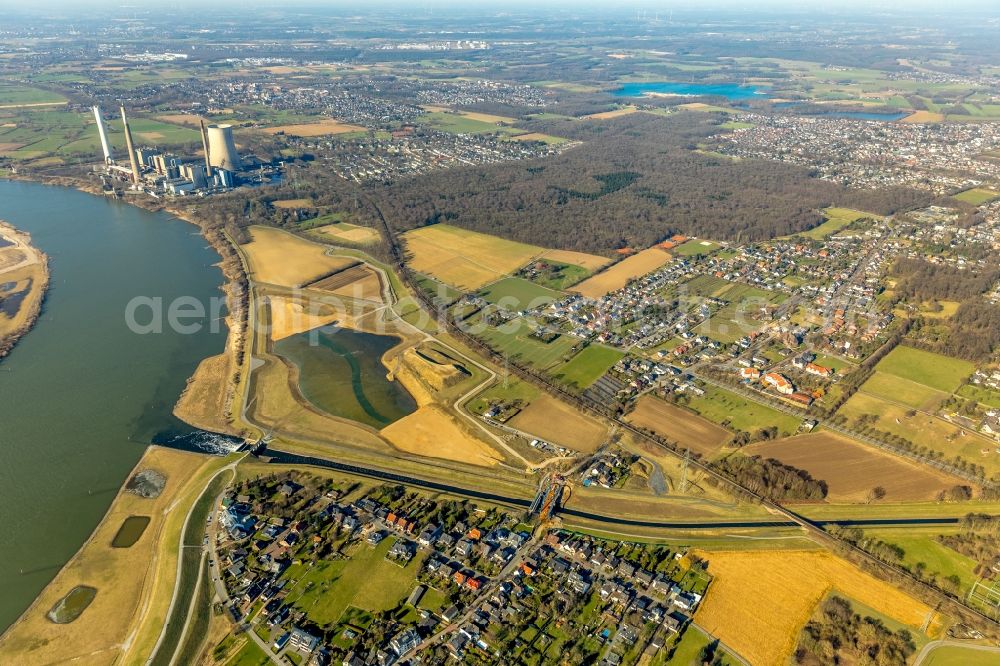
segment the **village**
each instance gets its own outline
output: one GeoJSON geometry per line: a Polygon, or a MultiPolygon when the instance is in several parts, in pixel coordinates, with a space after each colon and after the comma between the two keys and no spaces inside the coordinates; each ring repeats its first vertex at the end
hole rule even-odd
{"type": "MultiPolygon", "coordinates": [[[[297,664],[407,664],[419,656],[422,663],[478,663],[508,656],[525,662],[566,651],[610,666],[669,653],[690,625],[690,618],[705,594],[712,578],[698,559],[683,549],[602,539],[559,529],[558,522],[460,501],[431,499],[400,486],[365,487],[361,483],[319,477],[307,472],[283,472],[254,477],[226,490],[217,509],[217,529],[209,528],[210,548],[229,602],[226,609],[234,623],[263,649],[297,664]],[[346,579],[355,566],[364,571],[364,581],[346,579]]],[[[599,479],[609,468],[599,464],[585,474],[599,479]]]]}

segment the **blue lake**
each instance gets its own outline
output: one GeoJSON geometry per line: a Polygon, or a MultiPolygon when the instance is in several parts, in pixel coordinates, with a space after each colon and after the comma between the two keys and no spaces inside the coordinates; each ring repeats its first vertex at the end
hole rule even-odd
{"type": "Polygon", "coordinates": [[[619,97],[642,97],[649,93],[653,93],[690,96],[720,96],[732,100],[743,100],[767,97],[766,93],[754,86],[742,86],[734,83],[728,84],[706,84],[671,82],[644,82],[642,83],[626,83],[612,93],[619,97]]]}
{"type": "MultiPolygon", "coordinates": [[[[899,120],[908,116],[910,112],[893,112],[885,113],[858,111],[839,111],[834,110],[819,113],[801,114],[811,117],[883,121],[890,122],[899,120]]],[[[782,102],[772,105],[777,109],[793,109],[801,103],[799,102],[782,102]]]]}

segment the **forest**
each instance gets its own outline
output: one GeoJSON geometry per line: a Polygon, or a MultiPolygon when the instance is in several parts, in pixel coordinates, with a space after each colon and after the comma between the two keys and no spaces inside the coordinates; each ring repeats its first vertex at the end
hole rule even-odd
{"type": "Polygon", "coordinates": [[[981,295],[990,289],[1000,277],[1000,266],[995,262],[984,270],[961,269],[950,265],[934,263],[918,258],[899,258],[891,269],[894,276],[900,278],[894,288],[895,292],[910,299],[925,301],[934,299],[963,301],[981,295]]]}
{"type": "Polygon", "coordinates": [[[827,485],[825,481],[817,480],[804,470],[783,464],[775,459],[765,459],[759,456],[732,455],[713,464],[723,473],[751,491],[775,501],[790,499],[823,499],[827,493],[827,485]]]}
{"type": "Polygon", "coordinates": [[[819,610],[803,629],[794,657],[794,663],[806,666],[825,664],[878,664],[882,666],[905,666],[916,648],[911,634],[905,629],[894,631],[886,626],[881,620],[856,613],[850,601],[838,596],[832,596],[825,600],[819,610]]]}
{"type": "Polygon", "coordinates": [[[854,191],[814,178],[802,167],[774,162],[748,160],[737,162],[694,151],[699,140],[720,131],[715,118],[704,114],[680,113],[666,117],[637,113],[605,122],[555,120],[536,124],[532,128],[585,142],[558,155],[537,160],[435,172],[370,190],[387,219],[398,231],[443,222],[528,243],[558,248],[604,253],[626,247],[647,247],[675,233],[740,242],[763,240],[812,228],[823,221],[819,209],[836,204],[890,215],[928,202],[927,195],[899,187],[877,192],[854,191]]]}

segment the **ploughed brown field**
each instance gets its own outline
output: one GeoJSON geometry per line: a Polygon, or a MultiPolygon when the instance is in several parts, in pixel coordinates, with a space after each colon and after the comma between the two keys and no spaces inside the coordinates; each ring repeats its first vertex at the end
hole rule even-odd
{"type": "Polygon", "coordinates": [[[758,455],[777,459],[783,463],[808,471],[813,477],[828,482],[828,499],[832,501],[865,501],[870,490],[879,485],[886,490],[885,501],[933,500],[942,491],[957,485],[958,481],[942,473],[891,455],[869,446],[833,433],[821,432],[750,445],[740,451],[747,455],[758,455]]]}
{"type": "Polygon", "coordinates": [[[545,441],[586,453],[591,453],[604,443],[608,433],[607,428],[597,421],[579,412],[572,407],[548,395],[544,395],[534,400],[511,420],[509,425],[545,441]]]}
{"type": "Polygon", "coordinates": [[[726,429],[684,409],[668,403],[652,396],[646,395],[639,399],[634,410],[626,417],[627,421],[640,428],[646,428],[667,439],[688,448],[693,452],[709,458],[715,455],[730,438],[732,434],[726,429]]]}

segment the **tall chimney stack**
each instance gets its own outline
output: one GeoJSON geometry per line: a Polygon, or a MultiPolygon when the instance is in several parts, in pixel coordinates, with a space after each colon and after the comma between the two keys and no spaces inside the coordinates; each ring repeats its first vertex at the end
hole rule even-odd
{"type": "Polygon", "coordinates": [[[95,105],[92,109],[95,117],[95,121],[97,126],[102,147],[105,164],[113,164],[113,159],[107,134],[100,107],[95,105]]]}
{"type": "Polygon", "coordinates": [[[131,168],[133,176],[133,183],[137,185],[140,183],[140,172],[132,137],[126,116],[125,108],[122,103],[120,109],[124,130],[127,148],[129,156],[131,168]]]}
{"type": "Polygon", "coordinates": [[[201,135],[203,144],[206,172],[206,177],[210,183],[212,176],[212,167],[210,159],[208,134],[204,119],[202,118],[200,122],[201,135]]]}

